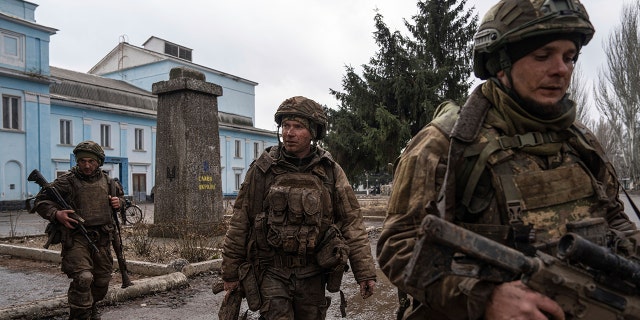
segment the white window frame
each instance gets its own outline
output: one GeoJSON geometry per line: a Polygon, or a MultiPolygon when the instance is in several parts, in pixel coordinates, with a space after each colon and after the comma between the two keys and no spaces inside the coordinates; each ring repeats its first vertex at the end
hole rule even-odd
{"type": "Polygon", "coordinates": [[[2,108],[0,114],[2,121],[2,129],[7,130],[11,130],[20,131],[22,128],[22,101],[21,97],[17,96],[9,95],[2,95],[2,108]]]}
{"type": "Polygon", "coordinates": [[[0,29],[0,63],[21,67],[25,67],[25,57],[24,46],[25,40],[23,35],[0,29]],[[15,41],[15,52],[13,53],[8,52],[8,39],[15,41]]]}
{"type": "Polygon", "coordinates": [[[134,139],[135,151],[144,151],[144,129],[142,128],[135,128],[134,133],[134,139]]]}
{"type": "Polygon", "coordinates": [[[241,187],[242,182],[241,175],[242,177],[242,172],[239,172],[234,170],[234,179],[235,183],[234,187],[234,191],[239,191],[241,187]]]}
{"type": "Polygon", "coordinates": [[[261,152],[261,146],[260,142],[255,142],[253,143],[254,149],[254,159],[256,159],[260,156],[261,152]]]}
{"type": "Polygon", "coordinates": [[[107,148],[111,148],[111,126],[107,124],[101,124],[100,129],[100,136],[101,146],[107,148]]]}
{"type": "Polygon", "coordinates": [[[240,140],[234,140],[234,157],[239,159],[242,158],[242,141],[240,140]]]}
{"type": "Polygon", "coordinates": [[[72,121],[67,119],[60,119],[59,124],[60,134],[60,138],[59,143],[62,145],[71,145],[73,140],[72,129],[72,121]]]}

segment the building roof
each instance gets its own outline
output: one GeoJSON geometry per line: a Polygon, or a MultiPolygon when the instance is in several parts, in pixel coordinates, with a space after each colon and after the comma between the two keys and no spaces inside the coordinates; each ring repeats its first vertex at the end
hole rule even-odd
{"type": "Polygon", "coordinates": [[[148,91],[141,89],[126,82],[60,68],[50,67],[52,77],[54,81],[50,87],[50,92],[52,97],[61,96],[77,102],[84,102],[90,104],[96,104],[106,107],[123,110],[135,108],[150,111],[157,112],[157,97],[148,91]]]}
{"type": "MultiPolygon", "coordinates": [[[[104,74],[113,72],[119,70],[124,70],[137,67],[141,65],[153,63],[165,60],[171,60],[183,65],[186,65],[197,70],[210,72],[211,73],[237,81],[243,82],[255,86],[259,83],[244,78],[191,62],[190,61],[178,58],[171,55],[137,46],[131,44],[127,42],[121,42],[87,72],[91,74],[104,74]],[[108,65],[112,61],[121,61],[122,50],[133,50],[147,57],[145,61],[131,65],[104,70],[100,70],[108,65]]],[[[153,36],[145,42],[145,44],[151,40],[156,39],[166,41],[166,40],[153,36]]]]}
{"type": "MultiPolygon", "coordinates": [[[[53,99],[57,99],[60,103],[68,105],[80,105],[100,109],[109,109],[113,112],[127,113],[137,116],[146,116],[155,118],[157,114],[157,96],[148,91],[141,89],[122,80],[117,80],[50,66],[52,82],[50,86],[50,94],[53,99]]],[[[274,133],[271,131],[253,127],[252,118],[224,112],[218,112],[218,118],[221,129],[230,129],[268,135],[274,133]]]]}

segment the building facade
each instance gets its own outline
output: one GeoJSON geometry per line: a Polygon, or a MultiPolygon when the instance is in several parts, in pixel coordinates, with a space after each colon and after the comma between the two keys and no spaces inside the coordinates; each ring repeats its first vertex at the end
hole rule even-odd
{"type": "Polygon", "coordinates": [[[0,94],[2,101],[0,112],[1,125],[0,130],[0,201],[23,200],[36,189],[28,187],[26,178],[31,169],[41,168],[43,159],[51,159],[51,149],[49,144],[40,140],[41,136],[49,136],[50,128],[48,116],[50,111],[49,86],[51,82],[49,66],[49,38],[56,33],[56,29],[40,25],[35,22],[34,13],[37,4],[19,0],[2,0],[0,4],[0,94]]]}
{"type": "Polygon", "coordinates": [[[0,92],[2,99],[0,138],[0,203],[21,202],[38,192],[39,186],[26,180],[32,169],[39,169],[47,180],[53,179],[74,165],[72,150],[77,143],[86,140],[94,140],[103,146],[107,159],[103,169],[122,181],[127,194],[138,200],[144,200],[151,194],[155,179],[155,145],[157,97],[150,92],[152,83],[168,80],[170,69],[181,66],[204,72],[207,81],[223,86],[223,96],[218,98],[222,187],[223,195],[232,196],[236,194],[251,162],[268,146],[277,144],[276,132],[254,128],[255,114],[255,82],[192,63],[191,50],[152,36],[141,48],[122,42],[91,69],[89,74],[49,66],[49,40],[58,30],[37,24],[34,18],[36,4],[20,0],[2,0],[0,4],[0,92]]]}

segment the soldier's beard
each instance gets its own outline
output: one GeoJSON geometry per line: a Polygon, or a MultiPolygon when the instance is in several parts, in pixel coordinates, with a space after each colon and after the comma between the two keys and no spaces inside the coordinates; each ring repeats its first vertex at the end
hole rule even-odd
{"type": "Polygon", "coordinates": [[[522,108],[532,115],[533,115],[541,119],[552,119],[556,118],[564,113],[571,107],[571,103],[569,103],[566,94],[561,100],[556,103],[552,105],[546,104],[541,104],[532,99],[526,98],[520,98],[523,103],[521,104],[522,108]]]}

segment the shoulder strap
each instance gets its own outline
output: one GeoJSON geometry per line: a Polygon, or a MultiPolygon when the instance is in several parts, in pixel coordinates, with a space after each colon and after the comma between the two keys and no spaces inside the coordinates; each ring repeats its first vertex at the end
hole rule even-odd
{"type": "Polygon", "coordinates": [[[460,168],[462,164],[464,150],[466,146],[475,140],[483,124],[491,104],[484,96],[481,91],[482,85],[478,85],[460,110],[458,118],[455,122],[451,133],[451,137],[447,162],[447,168],[444,181],[440,191],[438,206],[438,211],[442,217],[449,221],[454,221],[456,201],[455,197],[456,191],[456,169],[460,168]]]}

